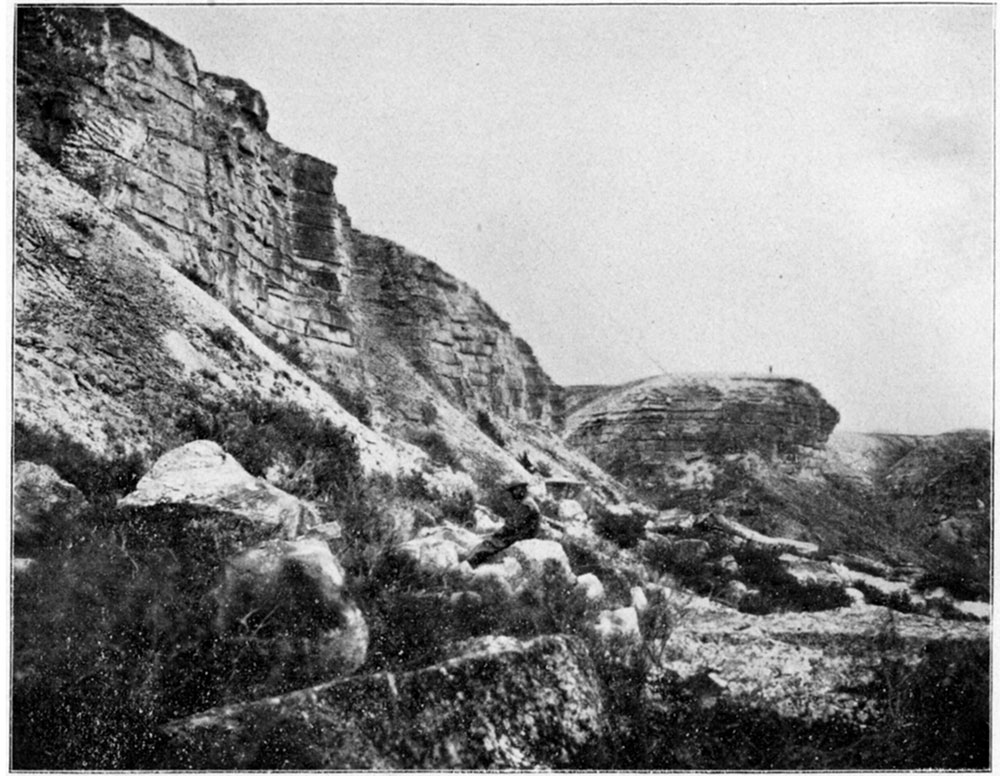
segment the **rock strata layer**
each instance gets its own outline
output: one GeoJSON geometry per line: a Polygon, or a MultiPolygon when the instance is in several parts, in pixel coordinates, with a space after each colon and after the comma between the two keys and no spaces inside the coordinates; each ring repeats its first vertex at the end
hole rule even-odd
{"type": "Polygon", "coordinates": [[[387,240],[356,232],[334,191],[335,166],[283,146],[267,134],[268,112],[262,95],[240,80],[200,71],[191,52],[120,8],[24,8],[18,12],[17,132],[34,150],[167,252],[175,266],[210,291],[256,331],[296,353],[318,377],[333,374],[350,388],[364,384],[366,353],[387,337],[408,362],[464,410],[484,409],[509,419],[559,422],[562,392],[540,368],[530,348],[468,287],[428,261],[387,240]]]}
{"type": "Polygon", "coordinates": [[[589,385],[581,392],[583,400],[566,419],[566,439],[614,474],[626,474],[638,466],[656,467],[708,453],[724,454],[755,451],[769,456],[793,451],[797,446],[821,447],[840,418],[838,412],[810,385],[798,379],[771,377],[733,376],[665,375],[618,387],[608,388],[602,394],[589,385]]]}

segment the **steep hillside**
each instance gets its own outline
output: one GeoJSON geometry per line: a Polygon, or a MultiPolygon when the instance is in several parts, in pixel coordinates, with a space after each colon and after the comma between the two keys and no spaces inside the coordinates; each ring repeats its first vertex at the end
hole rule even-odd
{"type": "MultiPolygon", "coordinates": [[[[549,432],[559,427],[563,415],[561,391],[542,370],[532,352],[469,286],[389,240],[356,232],[334,191],[335,166],[283,146],[267,134],[268,111],[262,96],[240,80],[199,71],[193,53],[143,22],[118,8],[19,8],[17,63],[17,133],[46,163],[94,198],[97,207],[146,246],[132,260],[159,255],[224,307],[265,344],[312,378],[315,386],[368,425],[440,454],[443,437],[478,479],[490,480],[520,470],[514,459],[523,453],[544,461],[555,475],[595,479],[606,493],[621,493],[609,478],[549,432]],[[520,442],[520,426],[542,445],[520,442]]],[[[103,404],[66,409],[92,427],[117,419],[103,404]]],[[[49,307],[48,286],[25,283],[20,301],[37,309],[49,307]]],[[[48,402],[41,382],[33,393],[24,381],[17,406],[22,410],[48,402]]],[[[148,447],[144,426],[129,422],[129,432],[119,438],[126,449],[148,447]]],[[[25,213],[44,192],[37,188],[19,195],[25,213]]],[[[42,344],[21,337],[19,343],[37,360],[42,344]]],[[[105,439],[91,429],[87,443],[105,439]]],[[[80,345],[75,352],[85,360],[89,349],[80,345]]],[[[63,424],[72,436],[77,427],[63,424]]]]}
{"type": "Polygon", "coordinates": [[[333,399],[317,383],[264,344],[220,304],[170,266],[169,257],[125,225],[84,190],[67,180],[18,140],[17,144],[15,330],[14,343],[14,413],[17,424],[49,435],[62,435],[98,453],[157,452],[182,440],[196,414],[249,391],[324,415],[348,430],[357,440],[367,469],[390,472],[415,465],[423,456],[418,450],[368,428],[333,399]]]}

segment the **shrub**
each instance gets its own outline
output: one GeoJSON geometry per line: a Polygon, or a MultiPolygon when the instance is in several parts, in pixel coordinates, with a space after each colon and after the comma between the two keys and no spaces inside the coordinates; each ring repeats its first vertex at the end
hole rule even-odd
{"type": "Polygon", "coordinates": [[[421,422],[428,427],[435,422],[438,416],[438,411],[435,405],[427,401],[421,402],[420,411],[421,422]]]}
{"type": "Polygon", "coordinates": [[[373,671],[420,667],[438,661],[450,644],[471,637],[498,632],[508,602],[499,586],[482,588],[476,595],[451,596],[454,591],[451,574],[425,570],[409,555],[386,546],[365,574],[354,578],[352,588],[365,614],[369,629],[369,649],[365,669],[373,671]]]}
{"type": "MultiPolygon", "coordinates": [[[[642,544],[641,555],[645,564],[657,574],[668,574],[675,579],[686,588],[700,595],[710,596],[732,577],[722,571],[707,558],[703,560],[691,559],[682,561],[676,557],[676,553],[669,541],[652,539],[642,544]]],[[[719,554],[717,549],[713,548],[715,557],[719,554]]]]}
{"type": "Polygon", "coordinates": [[[613,541],[620,547],[626,549],[635,547],[641,538],[645,537],[645,526],[646,518],[626,510],[617,511],[598,506],[593,524],[598,535],[613,541]]]}
{"type": "Polygon", "coordinates": [[[903,668],[902,677],[893,661],[884,661],[878,673],[878,682],[884,688],[889,712],[881,738],[886,747],[891,767],[922,768],[981,769],[990,767],[990,657],[988,643],[954,641],[933,643],[927,646],[927,655],[914,669],[903,668]]]}
{"type": "Polygon", "coordinates": [[[432,462],[440,465],[449,467],[457,471],[465,471],[459,457],[445,437],[439,432],[435,430],[418,430],[410,433],[407,437],[409,441],[422,449],[429,455],[432,462]]]}
{"type": "Polygon", "coordinates": [[[476,503],[473,494],[468,491],[461,491],[445,498],[440,505],[443,517],[460,525],[468,527],[474,525],[476,503]]]}
{"type": "Polygon", "coordinates": [[[263,476],[272,464],[283,464],[292,468],[293,472],[281,486],[298,496],[337,503],[353,499],[362,477],[359,451],[352,433],[334,424],[327,418],[314,415],[294,404],[245,395],[230,402],[213,416],[201,412],[193,422],[190,413],[178,420],[180,428],[199,432],[195,438],[206,438],[217,442],[253,476],[263,476]]]}
{"type": "MultiPolygon", "coordinates": [[[[608,721],[600,765],[602,769],[646,769],[657,766],[654,756],[658,742],[669,729],[661,731],[655,725],[656,713],[651,692],[652,676],[662,673],[669,638],[684,613],[686,602],[670,591],[657,587],[650,595],[647,608],[639,616],[640,641],[620,636],[607,640],[588,629],[584,635],[594,662],[608,721]]],[[[667,740],[674,738],[668,733],[667,740]]]]}
{"type": "Polygon", "coordinates": [[[850,606],[852,601],[843,588],[837,585],[808,582],[800,582],[787,570],[779,559],[780,550],[749,543],[737,549],[733,553],[745,582],[759,590],[759,596],[747,596],[740,602],[739,610],[748,613],[763,614],[779,611],[817,611],[850,606]]]}
{"type": "Polygon", "coordinates": [[[919,577],[916,581],[914,586],[921,590],[932,590],[938,587],[943,587],[955,597],[964,600],[989,600],[990,593],[989,580],[978,579],[974,571],[955,567],[947,564],[938,564],[919,577]]]}
{"type": "Polygon", "coordinates": [[[371,427],[372,420],[371,415],[372,406],[363,387],[352,390],[348,388],[335,377],[331,379],[321,381],[322,385],[327,388],[340,405],[366,426],[371,427]]]}
{"type": "Polygon", "coordinates": [[[234,330],[228,326],[223,325],[217,328],[207,328],[206,332],[211,342],[220,348],[228,352],[234,353],[238,352],[241,346],[241,342],[238,336],[234,330]]]}
{"type": "Polygon", "coordinates": [[[38,557],[39,569],[18,580],[14,589],[12,710],[15,766],[19,768],[123,769],[156,767],[157,727],[170,719],[217,704],[223,698],[222,691],[237,663],[223,661],[219,644],[209,638],[210,601],[206,595],[225,556],[259,539],[267,531],[235,521],[222,530],[218,521],[200,519],[197,513],[168,508],[159,513],[144,511],[142,519],[132,521],[116,513],[91,513],[72,543],[38,557]]]}
{"type": "Polygon", "coordinates": [[[476,422],[479,429],[496,444],[502,448],[506,447],[506,439],[494,423],[488,412],[479,409],[476,416],[476,422]]]}

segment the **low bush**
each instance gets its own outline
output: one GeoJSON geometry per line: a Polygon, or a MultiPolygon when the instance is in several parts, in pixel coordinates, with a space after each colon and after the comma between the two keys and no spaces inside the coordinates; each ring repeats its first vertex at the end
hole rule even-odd
{"type": "Polygon", "coordinates": [[[231,327],[224,325],[217,327],[210,327],[205,329],[210,341],[218,347],[230,353],[236,353],[241,349],[242,345],[241,341],[235,331],[231,327]]]}
{"type": "Polygon", "coordinates": [[[359,451],[353,434],[324,417],[312,414],[298,405],[266,399],[249,394],[232,399],[212,414],[202,411],[180,417],[176,425],[191,437],[215,440],[253,476],[264,476],[272,465],[279,464],[290,472],[279,485],[300,497],[338,503],[353,500],[362,478],[359,451]]]}
{"type": "Polygon", "coordinates": [[[641,538],[645,537],[645,526],[646,518],[624,510],[620,512],[599,506],[595,508],[594,523],[594,528],[597,534],[616,543],[620,547],[626,549],[635,547],[641,538]]]}
{"type": "Polygon", "coordinates": [[[407,437],[408,441],[424,450],[434,463],[451,468],[457,471],[465,471],[460,458],[443,434],[435,430],[416,430],[410,432],[407,437]]]}
{"type": "Polygon", "coordinates": [[[979,600],[988,601],[990,597],[989,579],[980,579],[969,567],[964,569],[945,564],[938,564],[919,577],[914,584],[915,589],[930,591],[940,587],[944,588],[955,597],[962,600],[979,600]]]}
{"type": "Polygon", "coordinates": [[[261,529],[234,521],[221,531],[218,522],[172,508],[157,514],[146,511],[138,522],[114,513],[91,513],[78,527],[73,543],[54,548],[36,558],[37,568],[16,582],[13,599],[12,689],[13,761],[18,769],[122,769],[155,767],[160,725],[173,718],[215,705],[225,697],[223,691],[235,669],[245,665],[235,659],[240,645],[226,647],[210,637],[211,605],[207,594],[225,557],[262,538],[261,529]]]}
{"type": "Polygon", "coordinates": [[[395,670],[422,667],[440,660],[451,643],[484,634],[504,632],[503,621],[510,603],[501,587],[487,585],[474,594],[461,594],[452,574],[427,570],[419,566],[412,556],[387,546],[366,575],[353,578],[352,589],[364,612],[369,626],[369,650],[364,670],[395,670]]]}
{"type": "Polygon", "coordinates": [[[440,502],[442,517],[465,527],[470,527],[474,525],[476,504],[475,498],[470,491],[461,491],[447,497],[440,502]]]}
{"type": "Polygon", "coordinates": [[[420,406],[420,414],[421,422],[426,426],[430,426],[437,420],[438,414],[437,406],[428,401],[423,401],[420,406]]]}
{"type": "Polygon", "coordinates": [[[735,576],[720,569],[714,560],[729,552],[728,544],[719,541],[717,534],[709,534],[704,536],[709,545],[709,553],[705,558],[693,557],[687,558],[679,557],[671,541],[654,536],[642,544],[641,555],[644,562],[649,568],[658,574],[668,574],[687,589],[704,596],[711,596],[735,576]]]}
{"type": "Polygon", "coordinates": [[[320,381],[323,387],[327,388],[340,405],[366,426],[371,427],[372,421],[372,404],[363,388],[359,388],[352,390],[346,387],[337,377],[320,381]]]}
{"type": "Polygon", "coordinates": [[[476,416],[476,422],[479,429],[496,444],[502,448],[506,447],[506,440],[504,436],[494,423],[488,412],[479,409],[476,416]]]}
{"type": "Polygon", "coordinates": [[[753,614],[765,614],[780,611],[818,611],[849,606],[853,602],[841,586],[799,581],[787,570],[779,559],[781,550],[748,544],[734,550],[733,554],[738,564],[743,582],[759,591],[758,595],[745,597],[739,604],[740,611],[753,614]]]}

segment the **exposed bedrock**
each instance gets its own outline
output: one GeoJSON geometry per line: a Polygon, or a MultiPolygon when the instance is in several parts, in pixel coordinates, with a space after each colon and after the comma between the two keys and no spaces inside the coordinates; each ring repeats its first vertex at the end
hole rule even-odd
{"type": "Polygon", "coordinates": [[[779,377],[680,375],[664,375],[601,391],[592,387],[570,390],[570,404],[578,394],[582,399],[567,417],[565,438],[613,473],[626,473],[635,465],[657,466],[705,454],[740,453],[754,451],[767,455],[791,452],[797,447],[822,447],[840,418],[838,413],[813,386],[796,379],[779,377]]]}
{"type": "Polygon", "coordinates": [[[21,8],[18,14],[17,131],[39,154],[171,255],[172,263],[209,290],[261,334],[297,351],[315,372],[354,386],[362,385],[367,352],[387,335],[413,365],[461,408],[486,410],[516,420],[559,421],[562,394],[539,366],[529,347],[468,287],[428,261],[387,240],[358,233],[334,193],[335,166],[288,148],[267,135],[268,112],[262,95],[240,80],[200,71],[190,51],[120,8],[21,8]]]}

